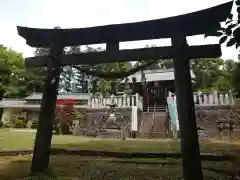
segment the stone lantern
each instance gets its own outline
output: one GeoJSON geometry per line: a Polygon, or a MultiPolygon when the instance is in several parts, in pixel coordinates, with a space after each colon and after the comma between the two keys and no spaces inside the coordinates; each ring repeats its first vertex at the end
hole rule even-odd
{"type": "Polygon", "coordinates": [[[228,130],[229,132],[229,137],[231,141],[232,139],[232,133],[234,129],[235,124],[234,121],[230,120],[221,120],[217,121],[217,126],[220,133],[220,139],[223,139],[223,132],[224,130],[228,130]]]}
{"type": "Polygon", "coordinates": [[[112,122],[113,124],[116,120],[116,106],[117,106],[112,100],[111,104],[107,104],[110,108],[108,114],[107,122],[112,122]]]}

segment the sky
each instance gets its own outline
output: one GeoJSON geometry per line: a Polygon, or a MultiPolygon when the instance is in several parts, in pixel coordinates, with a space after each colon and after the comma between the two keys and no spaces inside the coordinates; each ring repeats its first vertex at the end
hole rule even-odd
{"type": "MultiPolygon", "coordinates": [[[[79,0],[10,0],[0,0],[0,43],[12,49],[23,53],[24,57],[33,57],[34,49],[27,45],[24,39],[18,36],[16,27],[17,25],[38,28],[52,28],[55,26],[59,26],[62,28],[78,28],[96,26],[100,25],[115,24],[148,20],[168,17],[176,15],[184,14],[204,9],[230,1],[228,0],[149,0],[79,0]]],[[[148,44],[154,44],[158,46],[164,46],[171,45],[170,39],[164,39],[160,40],[138,41],[120,43],[120,49],[126,49],[141,48],[148,44]]],[[[202,36],[187,37],[189,45],[197,45],[218,43],[218,38],[213,37],[205,38],[202,36]]],[[[232,59],[237,60],[238,52],[234,47],[228,48],[224,44],[222,47],[222,58],[227,59],[232,59]]]]}

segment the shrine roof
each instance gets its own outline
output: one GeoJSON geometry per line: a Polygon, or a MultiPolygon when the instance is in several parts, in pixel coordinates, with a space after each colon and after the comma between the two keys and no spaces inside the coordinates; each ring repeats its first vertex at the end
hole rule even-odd
{"type": "MultiPolygon", "coordinates": [[[[168,69],[164,69],[154,70],[144,70],[145,77],[147,82],[158,81],[170,81],[175,79],[174,74],[174,69],[172,68],[168,69]]],[[[138,72],[128,77],[130,83],[132,82],[132,78],[135,77],[136,79],[136,83],[141,82],[142,76],[142,75],[141,71],[138,72]]],[[[191,77],[194,78],[195,76],[191,70],[191,77]]],[[[126,82],[123,79],[122,83],[126,82]]]]}
{"type": "MultiPolygon", "coordinates": [[[[21,99],[16,99],[4,98],[4,99],[0,101],[0,108],[40,108],[40,103],[34,104],[30,103],[30,104],[26,101],[30,100],[34,100],[38,101],[42,99],[42,94],[40,93],[33,93],[33,94],[25,98],[21,99]]],[[[87,100],[93,95],[90,93],[71,93],[69,94],[59,94],[57,98],[60,99],[66,99],[83,100],[87,100]]],[[[75,105],[76,109],[77,108],[85,107],[85,105],[75,105]]]]}
{"type": "Polygon", "coordinates": [[[21,99],[16,99],[4,98],[4,99],[0,101],[0,107],[23,107],[23,106],[25,103],[25,101],[21,99]]]}

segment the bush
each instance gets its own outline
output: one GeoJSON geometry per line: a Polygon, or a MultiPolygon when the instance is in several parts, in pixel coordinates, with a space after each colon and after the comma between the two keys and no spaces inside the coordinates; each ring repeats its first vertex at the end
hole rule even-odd
{"type": "Polygon", "coordinates": [[[25,127],[25,123],[24,120],[19,120],[19,119],[15,121],[14,128],[24,128],[25,127]]]}
{"type": "Polygon", "coordinates": [[[38,121],[36,120],[32,122],[31,127],[33,129],[37,129],[38,127],[38,121]]]}

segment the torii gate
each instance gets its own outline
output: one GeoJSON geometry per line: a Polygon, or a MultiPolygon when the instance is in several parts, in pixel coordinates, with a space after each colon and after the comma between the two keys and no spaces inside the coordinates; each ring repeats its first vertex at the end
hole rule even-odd
{"type": "Polygon", "coordinates": [[[75,29],[39,29],[17,26],[18,34],[26,39],[26,43],[32,47],[50,47],[51,51],[49,56],[26,58],[25,63],[26,67],[34,67],[47,66],[48,74],[45,84],[45,89],[43,94],[38,128],[35,143],[33,159],[31,168],[32,172],[43,172],[48,168],[52,134],[52,125],[55,111],[60,72],[60,67],[64,65],[91,64],[91,65],[103,63],[131,61],[146,60],[146,61],[164,59],[174,59],[174,67],[178,110],[180,126],[181,144],[183,175],[186,180],[202,180],[202,173],[198,138],[194,105],[193,101],[189,62],[190,58],[215,58],[221,56],[221,49],[219,44],[194,46],[188,46],[186,38],[188,36],[204,34],[218,26],[220,22],[224,21],[230,13],[233,1],[201,11],[173,17],[142,22],[121,24],[85,28],[75,29]],[[119,43],[129,41],[155,39],[161,38],[171,38],[172,42],[172,46],[166,47],[157,47],[126,50],[119,50],[119,43]],[[99,44],[106,43],[106,51],[66,55],[62,54],[63,48],[67,46],[99,44]]]}

